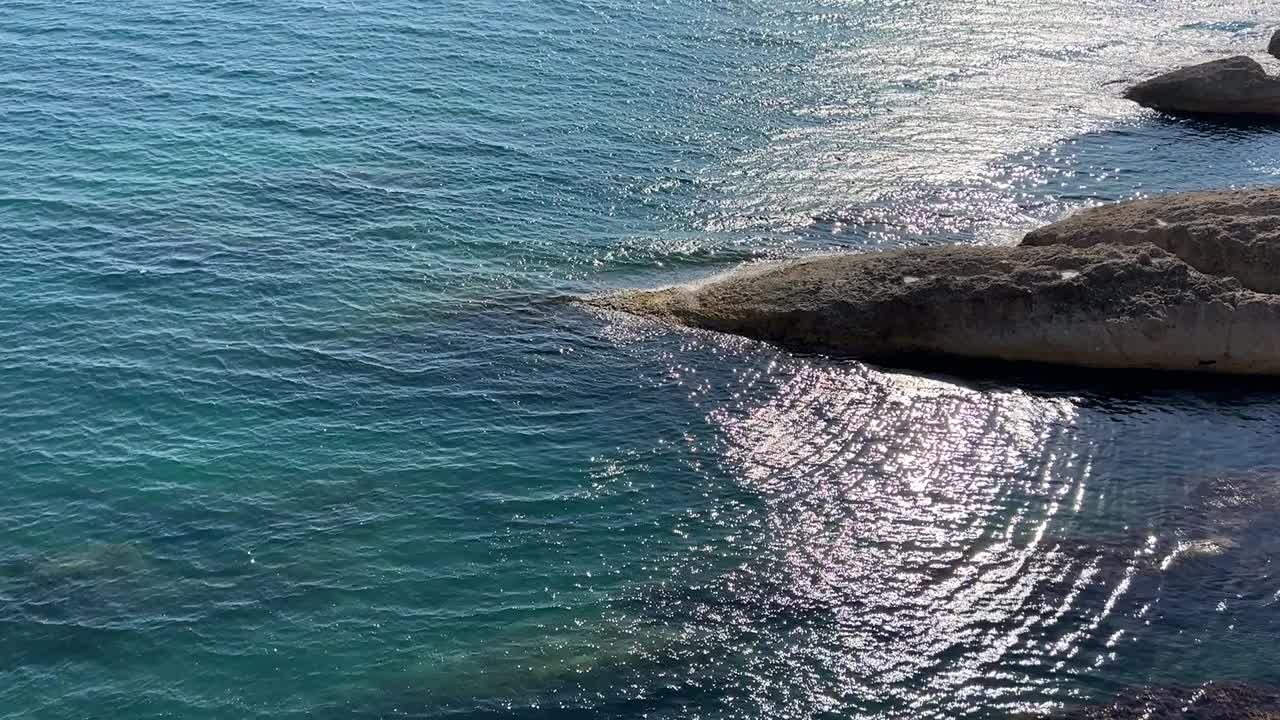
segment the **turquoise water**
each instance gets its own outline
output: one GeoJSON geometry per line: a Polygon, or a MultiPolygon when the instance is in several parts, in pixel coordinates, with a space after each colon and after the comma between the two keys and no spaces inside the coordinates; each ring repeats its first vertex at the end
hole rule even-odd
{"type": "Polygon", "coordinates": [[[1004,242],[1079,205],[1160,191],[1272,182],[1280,171],[1280,135],[1263,127],[1213,125],[1144,114],[1115,97],[1120,82],[1167,66],[1265,46],[1265,4],[1240,0],[1155,3],[765,0],[636,3],[601,2],[88,2],[0,2],[0,371],[0,718],[945,718],[1037,713],[1141,683],[1280,682],[1276,626],[1280,389],[1256,382],[1185,384],[1130,377],[919,375],[782,353],[756,343],[596,315],[565,301],[576,294],[704,276],[758,258],[937,242],[1004,242]]]}

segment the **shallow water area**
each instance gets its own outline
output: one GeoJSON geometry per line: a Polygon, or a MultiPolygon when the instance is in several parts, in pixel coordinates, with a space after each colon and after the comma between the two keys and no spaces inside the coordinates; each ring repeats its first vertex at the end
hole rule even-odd
{"type": "Polygon", "coordinates": [[[995,718],[1108,696],[1123,687],[1225,679],[1278,684],[1273,572],[1279,390],[1263,383],[1084,378],[1054,371],[902,371],[783,353],[758,343],[588,312],[566,297],[704,278],[745,262],[943,242],[1002,242],[1084,204],[1173,190],[1273,182],[1280,169],[1280,136],[1273,128],[1151,116],[1117,99],[1114,82],[1182,63],[1265,46],[1267,5],[1245,1],[1179,4],[1026,2],[1017,11],[956,2],[530,3],[175,3],[150,0],[132,4],[12,2],[0,18],[0,84],[11,101],[0,115],[0,284],[8,311],[0,320],[0,490],[0,718],[631,718],[995,718]]]}

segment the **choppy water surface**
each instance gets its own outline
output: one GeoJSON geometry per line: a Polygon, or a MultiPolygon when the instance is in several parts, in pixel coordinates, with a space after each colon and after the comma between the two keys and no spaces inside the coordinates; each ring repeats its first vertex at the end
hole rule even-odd
{"type": "Polygon", "coordinates": [[[1215,125],[1144,114],[1115,97],[1121,82],[1176,64],[1263,47],[1269,3],[1235,0],[1170,3],[754,0],[734,3],[492,2],[0,2],[0,291],[0,453],[0,718],[628,718],[952,718],[1035,714],[1138,684],[1192,684],[1213,678],[1279,683],[1274,557],[1280,532],[1280,387],[1254,382],[1188,384],[1136,376],[914,374],[784,354],[759,344],[589,313],[561,300],[574,294],[706,275],[758,257],[936,242],[1002,242],[1078,206],[1160,191],[1271,182],[1280,171],[1280,135],[1264,127],[1215,125]]]}

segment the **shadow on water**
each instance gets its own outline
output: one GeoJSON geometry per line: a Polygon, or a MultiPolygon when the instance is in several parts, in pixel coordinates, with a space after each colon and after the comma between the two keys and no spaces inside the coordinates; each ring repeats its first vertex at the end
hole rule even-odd
{"type": "MultiPolygon", "coordinates": [[[[1148,401],[1172,402],[1189,401],[1230,407],[1254,404],[1273,404],[1280,399],[1280,377],[1260,377],[1225,375],[1191,371],[1177,372],[1135,369],[1100,369],[995,360],[984,360],[924,355],[895,358],[890,365],[882,360],[871,364],[887,372],[905,372],[955,384],[975,390],[993,392],[1018,390],[1043,397],[1071,397],[1087,404],[1148,401]]],[[[808,356],[822,361],[823,356],[808,356]]],[[[834,359],[838,363],[856,363],[834,359]]]]}
{"type": "Polygon", "coordinates": [[[1221,113],[1189,113],[1166,111],[1153,111],[1154,118],[1196,135],[1225,135],[1229,139],[1237,142],[1250,139],[1271,139],[1280,135],[1280,129],[1274,121],[1263,118],[1254,118],[1237,114],[1221,113]]]}

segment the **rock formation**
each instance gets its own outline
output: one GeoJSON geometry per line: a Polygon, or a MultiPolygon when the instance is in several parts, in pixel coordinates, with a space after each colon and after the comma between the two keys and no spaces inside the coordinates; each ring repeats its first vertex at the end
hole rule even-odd
{"type": "Polygon", "coordinates": [[[1233,191],[1184,193],[1081,210],[1065,220],[1030,232],[1021,243],[1027,246],[1043,246],[1057,244],[1086,247],[1102,243],[1121,245],[1153,244],[1177,256],[1204,274],[1238,278],[1246,288],[1265,293],[1280,293],[1280,187],[1233,191]]]}
{"type": "Polygon", "coordinates": [[[1195,689],[1168,689],[1158,688],[1127,691],[1110,704],[1070,711],[1054,716],[1066,720],[1273,720],[1280,718],[1280,696],[1270,690],[1237,683],[1222,683],[1212,682],[1195,689]]]}
{"type": "Polygon", "coordinates": [[[1144,106],[1163,111],[1177,113],[1242,115],[1280,119],[1280,78],[1270,77],[1260,64],[1246,56],[1236,56],[1176,70],[1142,82],[1128,89],[1123,96],[1144,106]]]}
{"type": "Polygon", "coordinates": [[[696,285],[628,292],[586,301],[591,306],[657,318],[682,325],[754,337],[789,349],[891,361],[929,355],[1051,363],[1098,368],[1140,368],[1244,374],[1280,375],[1280,297],[1245,290],[1234,279],[1208,276],[1153,245],[1075,247],[1054,245],[1045,247],[997,247],[947,246],[858,255],[833,255],[749,268],[696,285]]]}
{"type": "Polygon", "coordinates": [[[1269,44],[1268,49],[1269,54],[1280,59],[1280,30],[1277,30],[1273,35],[1269,44]]]}

